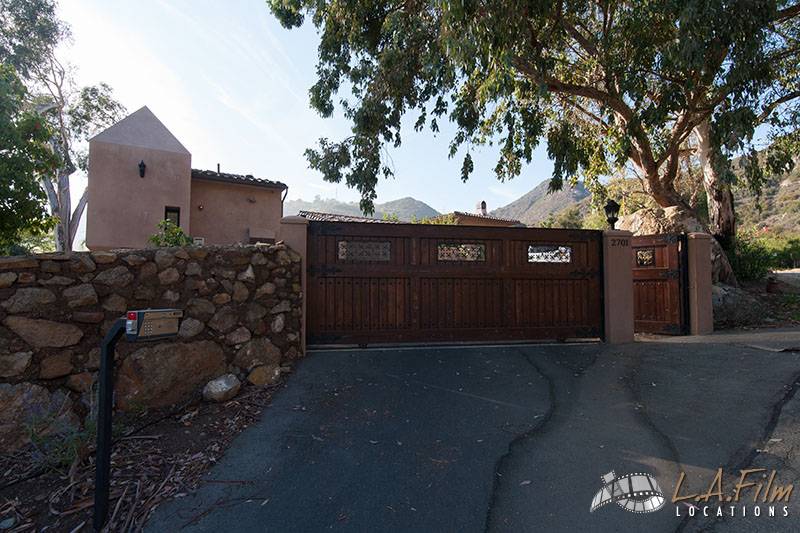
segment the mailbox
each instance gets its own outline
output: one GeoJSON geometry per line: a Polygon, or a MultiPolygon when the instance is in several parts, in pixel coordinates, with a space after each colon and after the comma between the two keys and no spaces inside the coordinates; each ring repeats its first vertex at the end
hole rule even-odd
{"type": "MultiPolygon", "coordinates": [[[[99,379],[95,489],[94,502],[94,519],[93,523],[95,531],[101,531],[105,524],[109,508],[110,466],[112,439],[112,419],[114,352],[116,344],[124,333],[128,342],[137,342],[171,338],[177,336],[180,321],[184,311],[176,309],[147,309],[127,312],[125,316],[115,321],[103,340],[101,348],[101,357],[99,379]]],[[[152,364],[160,364],[157,360],[152,364]]]]}
{"type": "Polygon", "coordinates": [[[133,342],[155,340],[172,337],[178,334],[179,322],[183,315],[183,311],[174,309],[146,309],[148,310],[129,311],[126,316],[126,323],[125,328],[126,340],[133,342]]]}

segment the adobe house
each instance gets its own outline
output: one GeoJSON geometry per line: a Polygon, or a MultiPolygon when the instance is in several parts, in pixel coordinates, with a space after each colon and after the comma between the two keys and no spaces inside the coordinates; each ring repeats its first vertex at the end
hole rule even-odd
{"type": "Polygon", "coordinates": [[[524,227],[525,225],[518,220],[499,217],[488,214],[486,201],[480,201],[476,207],[476,213],[469,213],[457,211],[434,218],[434,220],[444,219],[446,217],[453,217],[456,225],[478,226],[491,227],[524,227]]]}
{"type": "Polygon", "coordinates": [[[280,182],[216,171],[192,169],[190,153],[147,107],[143,107],[94,137],[89,142],[88,196],[86,234],[86,245],[91,250],[146,247],[149,236],[156,232],[158,223],[166,219],[172,220],[199,243],[211,245],[263,242],[274,242],[281,221],[287,186],[280,182]]]}

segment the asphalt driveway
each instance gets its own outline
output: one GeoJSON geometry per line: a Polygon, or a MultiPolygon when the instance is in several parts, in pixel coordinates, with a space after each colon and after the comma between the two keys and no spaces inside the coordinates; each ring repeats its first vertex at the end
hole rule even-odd
{"type": "MultiPolygon", "coordinates": [[[[719,466],[732,470],[765,458],[764,444],[781,424],[782,411],[791,406],[800,371],[800,352],[780,352],[781,347],[800,346],[800,332],[790,332],[642,342],[623,346],[593,344],[416,348],[314,352],[301,362],[260,422],[242,433],[196,493],[161,506],[148,524],[148,531],[622,531],[726,528],[737,522],[678,518],[670,502],[659,512],[641,516],[610,505],[590,514],[589,505],[604,473],[645,471],[656,476],[669,499],[681,469],[689,479],[709,479],[719,466]]],[[[774,530],[798,530],[800,524],[793,515],[769,523],[774,530]]]]}

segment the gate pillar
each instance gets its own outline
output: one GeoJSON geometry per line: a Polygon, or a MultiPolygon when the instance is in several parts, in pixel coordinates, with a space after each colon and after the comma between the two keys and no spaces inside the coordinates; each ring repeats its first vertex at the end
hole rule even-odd
{"type": "Polygon", "coordinates": [[[604,341],[611,344],[634,342],[634,313],[633,280],[633,265],[631,247],[632,232],[617,230],[605,230],[603,234],[603,279],[604,301],[604,341]]]}
{"type": "Polygon", "coordinates": [[[712,280],[711,247],[710,235],[703,233],[689,233],[688,238],[688,293],[690,334],[695,335],[709,334],[713,332],[712,280]]]}
{"type": "Polygon", "coordinates": [[[302,353],[305,354],[306,350],[306,346],[307,328],[306,323],[308,292],[307,281],[307,246],[308,220],[300,216],[285,216],[281,219],[279,230],[278,239],[282,241],[289,247],[301,256],[301,279],[302,301],[301,332],[301,345],[302,353]]]}

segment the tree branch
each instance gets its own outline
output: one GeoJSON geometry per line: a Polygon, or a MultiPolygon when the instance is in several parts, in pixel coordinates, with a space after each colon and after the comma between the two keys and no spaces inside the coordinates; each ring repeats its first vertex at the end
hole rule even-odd
{"type": "Polygon", "coordinates": [[[74,244],[74,240],[79,226],[80,221],[88,201],[88,187],[83,193],[71,216],[69,227],[69,241],[74,244]]]}

